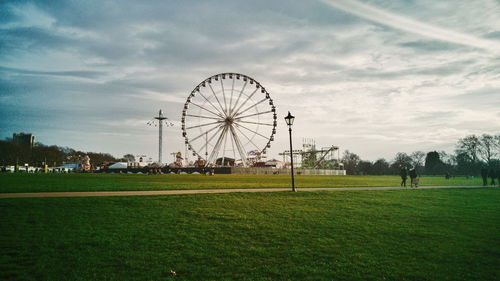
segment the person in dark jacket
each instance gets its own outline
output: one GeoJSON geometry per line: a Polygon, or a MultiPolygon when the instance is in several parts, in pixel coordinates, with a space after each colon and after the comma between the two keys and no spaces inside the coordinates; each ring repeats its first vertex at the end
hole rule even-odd
{"type": "Polygon", "coordinates": [[[406,187],[407,174],[407,170],[406,167],[402,167],[400,171],[400,175],[402,180],[401,183],[402,188],[403,186],[406,187]]]}
{"type": "Polygon", "coordinates": [[[497,168],[496,174],[497,178],[497,182],[500,187],[500,167],[498,170],[497,168]]]}
{"type": "Polygon", "coordinates": [[[483,186],[486,186],[487,184],[488,170],[486,168],[482,168],[481,171],[481,175],[483,182],[483,186]]]}
{"type": "Polygon", "coordinates": [[[495,183],[496,173],[494,169],[490,169],[488,175],[489,176],[491,180],[490,185],[493,185],[494,187],[495,183]]]}

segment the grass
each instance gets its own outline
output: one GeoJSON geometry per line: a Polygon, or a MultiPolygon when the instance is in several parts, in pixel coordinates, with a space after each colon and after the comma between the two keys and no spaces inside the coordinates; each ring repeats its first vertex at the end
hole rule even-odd
{"type": "Polygon", "coordinates": [[[268,193],[212,194],[134,197],[1,199],[0,204],[2,215],[0,219],[0,280],[355,280],[500,280],[500,204],[499,188],[489,189],[394,190],[390,191],[289,192],[268,193]],[[176,271],[176,276],[169,275],[170,270],[176,271]]]}
{"type": "MultiPolygon", "coordinates": [[[[217,175],[213,176],[193,175],[148,175],[126,174],[45,174],[5,173],[0,175],[0,192],[41,192],[64,191],[104,191],[127,190],[162,190],[185,189],[215,189],[238,188],[271,188],[280,187],[285,188],[290,187],[290,176],[284,175],[217,175]]],[[[401,179],[397,176],[331,176],[297,175],[296,180],[296,186],[300,188],[317,187],[347,187],[370,186],[399,186],[401,179]]],[[[421,177],[420,185],[481,185],[481,180],[477,178],[468,180],[464,177],[458,177],[447,180],[442,177],[421,177]]]]}

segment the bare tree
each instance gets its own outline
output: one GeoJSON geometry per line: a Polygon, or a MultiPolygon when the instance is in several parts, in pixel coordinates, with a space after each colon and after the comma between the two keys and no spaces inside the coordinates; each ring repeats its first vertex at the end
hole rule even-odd
{"type": "Polygon", "coordinates": [[[479,146],[478,153],[482,160],[486,162],[489,167],[491,164],[491,160],[496,156],[497,152],[497,144],[496,137],[491,135],[485,134],[483,134],[479,139],[479,146]]]}
{"type": "Polygon", "coordinates": [[[131,154],[125,154],[122,159],[128,162],[135,162],[135,156],[131,154]]]}
{"type": "Polygon", "coordinates": [[[439,156],[443,163],[448,165],[452,166],[456,164],[456,160],[454,155],[453,154],[449,154],[446,152],[442,150],[440,151],[438,151],[439,156]]]}
{"type": "Polygon", "coordinates": [[[407,167],[411,166],[413,161],[411,157],[407,154],[403,152],[398,152],[396,155],[394,160],[391,166],[393,167],[391,168],[398,170],[402,167],[407,167]]]}
{"type": "Polygon", "coordinates": [[[470,135],[460,139],[459,140],[457,146],[457,155],[460,154],[465,155],[469,158],[472,163],[476,163],[478,160],[478,156],[481,143],[480,139],[475,135],[470,135]]]}
{"type": "Polygon", "coordinates": [[[494,137],[494,142],[495,148],[497,152],[497,156],[498,155],[500,154],[500,134],[496,135],[494,137]]]}
{"type": "Polygon", "coordinates": [[[361,160],[359,156],[357,154],[349,152],[348,150],[345,150],[343,154],[342,160],[345,169],[348,174],[357,174],[359,170],[359,164],[361,160]]]}
{"type": "Polygon", "coordinates": [[[423,167],[426,154],[422,151],[415,151],[410,154],[410,158],[412,159],[412,165],[416,168],[423,167]]]}
{"type": "Polygon", "coordinates": [[[372,168],[372,172],[377,175],[390,174],[390,165],[384,158],[380,158],[373,163],[372,168]]]}

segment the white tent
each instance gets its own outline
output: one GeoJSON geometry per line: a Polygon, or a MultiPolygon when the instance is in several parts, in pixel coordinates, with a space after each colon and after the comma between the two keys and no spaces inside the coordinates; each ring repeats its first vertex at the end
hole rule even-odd
{"type": "Polygon", "coordinates": [[[128,165],[127,162],[118,162],[113,164],[108,167],[110,169],[126,169],[128,165]]]}

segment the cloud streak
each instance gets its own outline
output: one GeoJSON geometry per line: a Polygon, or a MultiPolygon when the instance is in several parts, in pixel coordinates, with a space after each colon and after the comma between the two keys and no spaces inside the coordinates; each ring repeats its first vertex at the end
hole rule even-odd
{"type": "Polygon", "coordinates": [[[344,11],[368,20],[388,26],[392,28],[420,35],[426,37],[438,40],[481,49],[497,54],[500,49],[500,43],[490,40],[481,38],[428,24],[400,15],[395,14],[354,0],[319,0],[322,2],[330,6],[344,11]]]}

